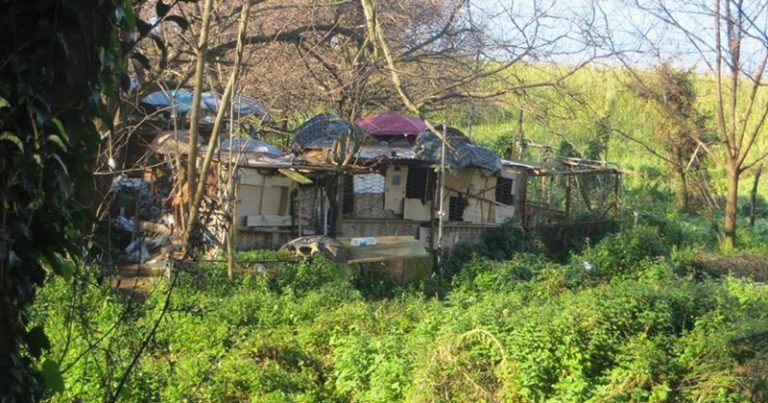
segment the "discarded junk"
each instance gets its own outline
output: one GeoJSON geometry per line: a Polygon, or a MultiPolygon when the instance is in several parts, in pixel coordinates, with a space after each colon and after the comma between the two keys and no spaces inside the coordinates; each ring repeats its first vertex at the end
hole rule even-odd
{"type": "Polygon", "coordinates": [[[336,239],[325,236],[314,236],[297,238],[287,243],[278,250],[278,254],[282,259],[299,258],[308,258],[319,254],[337,263],[347,264],[353,272],[367,273],[373,271],[386,271],[395,281],[406,282],[427,278],[432,273],[432,260],[423,243],[410,236],[387,236],[356,238],[340,238],[336,239]]]}

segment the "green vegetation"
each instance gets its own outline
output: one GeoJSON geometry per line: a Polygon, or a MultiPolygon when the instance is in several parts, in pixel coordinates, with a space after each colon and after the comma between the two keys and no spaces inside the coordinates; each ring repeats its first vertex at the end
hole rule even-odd
{"type": "MultiPolygon", "coordinates": [[[[768,285],[768,220],[768,204],[758,196],[756,226],[739,225],[738,251],[717,251],[720,240],[711,226],[722,219],[716,210],[708,216],[700,198],[694,197],[687,212],[675,207],[676,193],[667,166],[618,134],[619,129],[640,139],[654,139],[654,108],[620,85],[616,71],[584,71],[573,79],[589,109],[559,110],[558,104],[548,104],[550,116],[567,116],[566,121],[529,116],[524,119],[525,137],[552,150],[527,149],[529,157],[560,153],[601,156],[625,166],[623,231],[600,240],[579,240],[572,250],[549,255],[535,236],[509,225],[485,236],[479,245],[455,248],[439,274],[422,283],[400,286],[384,273],[351,271],[320,258],[295,264],[268,264],[262,274],[242,274],[229,282],[222,264],[201,264],[183,269],[176,278],[159,280],[142,300],[131,299],[81,272],[72,278],[50,278],[29,313],[31,326],[44,325],[52,346],[44,356],[61,363],[64,390],[49,397],[54,401],[118,399],[128,401],[541,401],[765,401],[768,397],[768,285]]],[[[472,128],[475,139],[503,151],[513,132],[515,103],[511,99],[505,110],[485,113],[481,120],[490,123],[472,128]]],[[[716,169],[702,161],[716,195],[724,186],[716,169]]],[[[241,259],[274,259],[274,251],[240,251],[241,259]]],[[[746,216],[748,201],[741,197],[741,217],[746,216]]]]}
{"type": "MultiPolygon", "coordinates": [[[[713,269],[703,272],[696,248],[680,244],[670,228],[636,226],[621,234],[612,235],[559,263],[535,254],[470,258],[449,281],[432,280],[399,288],[381,278],[351,279],[346,270],[318,257],[305,263],[276,265],[272,276],[241,275],[233,283],[226,279],[224,267],[200,265],[172,280],[161,280],[140,305],[118,296],[108,287],[79,277],[71,281],[58,277],[49,280],[30,315],[49,330],[53,356],[62,358],[65,392],[51,396],[55,401],[99,400],[110,396],[137,348],[163,309],[166,293],[173,287],[168,311],[119,396],[127,401],[421,401],[536,400],[579,401],[764,401],[768,396],[768,337],[768,290],[766,284],[713,269]],[[388,298],[381,298],[381,288],[388,288],[388,298]]],[[[253,251],[240,257],[271,257],[272,251],[253,251]]]]}
{"type": "MultiPolygon", "coordinates": [[[[486,77],[464,76],[467,51],[477,45],[460,33],[476,33],[474,27],[452,24],[462,9],[446,14],[447,24],[407,14],[404,7],[364,1],[367,13],[355,12],[347,1],[309,8],[268,6],[250,17],[268,30],[250,34],[248,72],[236,80],[284,113],[269,130],[287,146],[291,128],[310,108],[354,118],[368,108],[402,108],[409,92],[423,112],[472,132],[472,138],[508,157],[574,156],[615,161],[624,169],[622,232],[599,239],[572,239],[571,249],[547,253],[534,235],[509,226],[483,237],[479,245],[457,247],[433,278],[403,287],[383,273],[352,271],[319,257],[298,263],[267,264],[228,280],[223,265],[203,263],[184,268],[137,295],[113,288],[100,264],[112,261],[109,235],[99,233],[94,217],[110,210],[97,199],[115,173],[142,171],[124,164],[134,128],[132,103],[154,84],[191,69],[187,55],[213,53],[205,81],[220,82],[231,62],[225,53],[234,42],[200,41],[178,34],[208,18],[186,2],[55,1],[7,3],[1,16],[6,35],[0,46],[0,177],[3,181],[0,240],[0,401],[261,401],[768,401],[768,192],[763,185],[753,206],[747,200],[752,172],[768,149],[761,106],[766,105],[765,62],[755,72],[740,64],[741,40],[766,37],[739,2],[737,18],[721,18],[728,42],[706,43],[687,33],[696,48],[718,49],[716,66],[729,66],[733,75],[725,86],[719,75],[590,65],[570,75],[568,65],[547,64],[546,51],[486,77]],[[440,28],[422,43],[411,26],[440,28]],[[174,23],[181,31],[161,32],[161,23],[174,23]],[[750,206],[758,219],[754,226],[745,225],[750,206]],[[137,92],[131,92],[130,72],[138,77],[137,92]],[[303,19],[290,15],[289,8],[316,18],[303,19]],[[394,45],[396,66],[386,40],[394,45]]],[[[221,8],[215,13],[218,40],[231,41],[233,25],[221,8]]],[[[274,251],[246,251],[241,258],[275,259],[274,251]]],[[[489,72],[507,60],[478,62],[489,72]]],[[[598,39],[600,29],[585,26],[578,29],[598,39]]],[[[198,74],[196,97],[204,77],[198,74]]]]}

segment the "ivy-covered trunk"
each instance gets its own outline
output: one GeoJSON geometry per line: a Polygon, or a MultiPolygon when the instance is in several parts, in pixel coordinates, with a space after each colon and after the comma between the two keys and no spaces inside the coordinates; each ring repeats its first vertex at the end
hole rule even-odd
{"type": "Polygon", "coordinates": [[[117,31],[123,28],[135,29],[136,17],[130,2],[108,0],[97,3],[61,1],[35,2],[4,2],[0,20],[4,37],[0,44],[0,135],[0,177],[2,188],[0,204],[0,362],[0,401],[33,401],[39,399],[46,389],[63,389],[57,357],[48,356],[48,341],[43,328],[29,328],[24,309],[34,300],[36,290],[49,271],[69,279],[73,273],[72,261],[84,250],[77,231],[87,216],[76,200],[76,184],[93,182],[89,171],[100,139],[93,122],[100,118],[108,121],[101,95],[116,98],[118,93],[116,74],[124,74],[124,51],[117,31]]]}

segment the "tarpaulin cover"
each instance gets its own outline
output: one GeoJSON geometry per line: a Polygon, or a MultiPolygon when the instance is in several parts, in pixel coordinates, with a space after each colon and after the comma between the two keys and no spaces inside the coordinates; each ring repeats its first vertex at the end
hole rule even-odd
{"type": "Polygon", "coordinates": [[[191,108],[193,92],[185,88],[180,88],[180,89],[168,91],[158,91],[151,93],[142,99],[141,103],[157,108],[160,108],[172,110],[176,113],[187,113],[191,108]]]}
{"type": "Polygon", "coordinates": [[[297,130],[294,139],[294,143],[299,149],[318,148],[328,148],[332,146],[334,140],[346,132],[359,133],[359,128],[355,125],[332,114],[325,113],[317,115],[305,121],[297,130]]]}
{"type": "Polygon", "coordinates": [[[282,151],[278,148],[263,141],[252,138],[236,138],[230,139],[226,138],[220,140],[220,149],[222,152],[231,150],[235,153],[242,152],[242,153],[263,154],[272,157],[278,157],[282,155],[282,151]]]}
{"type": "MultiPolygon", "coordinates": [[[[233,111],[236,116],[242,116],[255,115],[264,118],[265,121],[269,121],[270,116],[263,104],[254,98],[246,95],[239,94],[234,96],[234,104],[233,111]]],[[[220,104],[220,94],[213,92],[205,92],[201,94],[201,102],[206,108],[213,112],[217,112],[220,104]]]]}
{"type": "Polygon", "coordinates": [[[387,111],[368,115],[359,119],[355,122],[365,133],[373,135],[396,135],[415,136],[427,129],[425,123],[419,118],[409,116],[393,111],[387,111]]]}
{"type": "MultiPolygon", "coordinates": [[[[470,143],[466,136],[450,135],[446,135],[446,140],[450,147],[446,147],[445,152],[445,163],[447,168],[453,170],[466,168],[471,166],[483,168],[495,173],[501,171],[501,161],[497,155],[492,151],[470,143]]],[[[441,149],[442,143],[441,138],[430,131],[425,131],[418,135],[415,146],[416,159],[427,162],[438,164],[441,162],[441,149]]]]}
{"type": "MultiPolygon", "coordinates": [[[[158,91],[151,93],[142,99],[141,103],[157,108],[172,111],[176,114],[186,113],[190,111],[192,103],[192,98],[193,94],[191,90],[184,88],[168,91],[158,91]]],[[[258,100],[245,95],[239,94],[234,96],[234,113],[239,116],[245,116],[254,114],[263,118],[269,121],[269,115],[264,106],[258,100]]],[[[214,92],[205,92],[201,94],[201,108],[215,114],[218,110],[220,101],[220,95],[214,92]]]]}

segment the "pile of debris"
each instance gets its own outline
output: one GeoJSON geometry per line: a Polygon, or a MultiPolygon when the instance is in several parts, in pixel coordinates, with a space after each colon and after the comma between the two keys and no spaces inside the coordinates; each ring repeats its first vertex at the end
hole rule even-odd
{"type": "Polygon", "coordinates": [[[113,209],[114,215],[110,223],[115,232],[112,239],[122,249],[117,258],[124,262],[157,263],[164,262],[170,253],[181,249],[181,244],[173,241],[173,237],[175,226],[175,220],[172,214],[163,214],[153,190],[154,181],[150,179],[130,178],[123,174],[114,178],[110,191],[115,195],[113,209]]]}

